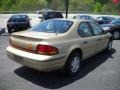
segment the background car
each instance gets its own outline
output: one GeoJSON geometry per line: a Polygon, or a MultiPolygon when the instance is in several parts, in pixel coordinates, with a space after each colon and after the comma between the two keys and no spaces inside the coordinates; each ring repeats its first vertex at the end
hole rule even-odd
{"type": "Polygon", "coordinates": [[[95,21],[93,17],[88,15],[77,15],[72,18],[74,19],[79,19],[88,20],[95,21]]]}
{"type": "Polygon", "coordinates": [[[114,17],[104,16],[99,16],[101,17],[97,17],[95,20],[99,23],[97,24],[106,24],[111,22],[116,19],[114,17]]]}
{"type": "Polygon", "coordinates": [[[65,19],[51,19],[40,23],[29,30],[20,32],[13,33],[10,38],[10,46],[7,47],[7,54],[9,58],[21,64],[31,68],[43,71],[50,71],[60,69],[64,69],[67,74],[72,76],[78,73],[79,72],[82,61],[104,50],[106,50],[110,51],[112,48],[112,43],[111,34],[107,32],[104,31],[100,26],[95,23],[91,21],[85,20],[65,19]]]}
{"type": "Polygon", "coordinates": [[[61,12],[52,10],[50,9],[44,9],[40,11],[39,10],[39,14],[42,14],[42,17],[38,17],[43,20],[42,21],[50,19],[59,18],[63,18],[63,16],[61,12]]]}
{"type": "Polygon", "coordinates": [[[18,31],[24,30],[31,27],[30,24],[30,20],[28,16],[29,15],[12,15],[8,21],[7,23],[8,33],[10,33],[18,31]]]}
{"type": "Polygon", "coordinates": [[[113,39],[120,39],[120,18],[118,18],[112,21],[112,22],[108,24],[104,24],[100,25],[103,29],[111,33],[113,37],[113,39]]]}
{"type": "Polygon", "coordinates": [[[0,35],[4,33],[5,33],[5,28],[0,28],[0,35]]]}

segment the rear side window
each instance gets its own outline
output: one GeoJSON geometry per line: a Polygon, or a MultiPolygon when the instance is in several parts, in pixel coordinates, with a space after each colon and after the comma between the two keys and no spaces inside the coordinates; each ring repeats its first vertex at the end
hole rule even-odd
{"type": "Polygon", "coordinates": [[[64,20],[49,20],[45,21],[37,25],[30,29],[33,31],[43,32],[50,33],[64,33],[68,31],[69,29],[73,24],[73,22],[72,21],[64,20]]]}
{"type": "Polygon", "coordinates": [[[103,34],[103,29],[101,28],[96,24],[92,22],[90,22],[90,24],[92,28],[95,35],[99,35],[103,34]]]}
{"type": "Polygon", "coordinates": [[[78,34],[82,37],[88,37],[93,36],[93,33],[88,23],[84,22],[85,23],[80,23],[79,27],[78,28],[78,34]]]}

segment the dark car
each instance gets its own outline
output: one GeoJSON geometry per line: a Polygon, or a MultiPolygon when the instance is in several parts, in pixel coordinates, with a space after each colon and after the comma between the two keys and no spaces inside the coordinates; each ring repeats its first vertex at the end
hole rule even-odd
{"type": "Polygon", "coordinates": [[[105,16],[101,16],[97,18],[96,17],[96,22],[97,20],[98,24],[106,24],[111,22],[116,19],[113,17],[105,16]]]}
{"type": "Polygon", "coordinates": [[[28,16],[26,15],[12,15],[8,21],[7,23],[8,33],[10,33],[18,31],[24,30],[30,27],[30,20],[28,16]]]}
{"type": "Polygon", "coordinates": [[[100,25],[103,29],[111,33],[113,37],[113,39],[120,39],[120,18],[118,18],[116,19],[110,23],[108,24],[104,24],[100,25]]]}
{"type": "Polygon", "coordinates": [[[63,18],[63,16],[61,12],[52,10],[47,10],[45,9],[38,12],[42,14],[42,15],[43,16],[38,18],[42,19],[42,21],[55,18],[63,18]]]}

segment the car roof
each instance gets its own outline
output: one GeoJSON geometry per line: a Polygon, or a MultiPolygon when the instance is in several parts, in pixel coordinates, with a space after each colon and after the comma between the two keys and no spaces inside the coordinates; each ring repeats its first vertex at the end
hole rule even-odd
{"type": "Polygon", "coordinates": [[[77,16],[83,16],[92,17],[90,15],[74,15],[77,16]]]}
{"type": "MultiPolygon", "coordinates": [[[[79,19],[74,19],[62,18],[56,18],[53,20],[66,20],[76,22],[93,22],[91,20],[87,20],[79,19]]],[[[52,20],[51,18],[50,20],[52,20]]]]}
{"type": "Polygon", "coordinates": [[[19,15],[15,14],[17,15],[13,15],[10,17],[20,16],[24,16],[28,17],[28,15],[17,14],[19,15]]]}

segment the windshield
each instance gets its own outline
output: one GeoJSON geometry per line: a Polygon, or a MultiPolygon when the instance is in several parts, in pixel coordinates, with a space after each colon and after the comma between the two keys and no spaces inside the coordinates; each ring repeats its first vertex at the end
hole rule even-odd
{"type": "Polygon", "coordinates": [[[72,21],[64,20],[48,20],[43,22],[42,22],[35,26],[30,29],[33,31],[41,32],[52,33],[66,33],[64,32],[68,31],[68,29],[72,26],[73,22],[72,21]]]}

